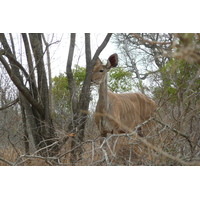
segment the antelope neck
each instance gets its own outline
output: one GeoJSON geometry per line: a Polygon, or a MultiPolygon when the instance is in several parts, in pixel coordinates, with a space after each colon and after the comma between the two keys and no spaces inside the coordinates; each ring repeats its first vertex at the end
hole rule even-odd
{"type": "Polygon", "coordinates": [[[108,95],[107,80],[107,76],[106,76],[104,81],[100,84],[99,93],[99,101],[101,106],[101,110],[102,112],[107,110],[109,105],[108,102],[108,95]]]}

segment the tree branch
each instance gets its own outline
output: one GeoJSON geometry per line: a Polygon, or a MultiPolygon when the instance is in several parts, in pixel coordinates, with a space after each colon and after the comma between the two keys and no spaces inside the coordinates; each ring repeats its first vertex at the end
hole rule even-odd
{"type": "Polygon", "coordinates": [[[72,68],[72,64],[74,52],[75,46],[76,35],[75,33],[71,33],[70,38],[70,45],[69,50],[67,63],[66,70],[68,81],[70,92],[70,99],[72,103],[72,108],[74,113],[75,111],[77,106],[77,102],[74,102],[74,100],[77,101],[76,96],[76,92],[74,80],[73,75],[72,68]]]}
{"type": "Polygon", "coordinates": [[[19,100],[19,98],[18,98],[13,101],[9,103],[8,104],[1,107],[0,106],[0,110],[3,110],[8,108],[12,106],[18,102],[19,100]]]}
{"type": "Polygon", "coordinates": [[[85,33],[85,47],[86,61],[86,69],[90,70],[91,60],[91,50],[90,37],[90,33],[85,33]]]}
{"type": "Polygon", "coordinates": [[[91,64],[93,68],[95,64],[98,57],[102,51],[106,46],[110,39],[112,35],[112,33],[108,33],[105,38],[101,45],[99,46],[94,55],[92,59],[92,63],[91,64]]]}
{"type": "Polygon", "coordinates": [[[19,68],[24,74],[27,80],[29,77],[29,76],[25,69],[24,68],[15,58],[14,56],[13,58],[13,55],[7,52],[2,49],[0,49],[1,54],[4,55],[9,59],[10,63],[16,64],[14,65],[19,68]]]}
{"type": "Polygon", "coordinates": [[[53,102],[52,87],[52,82],[51,67],[50,55],[49,46],[50,46],[47,42],[45,38],[44,33],[42,33],[42,38],[46,47],[47,53],[47,61],[48,71],[48,75],[49,91],[49,96],[50,112],[50,116],[52,119],[53,115],[53,102]]]}
{"type": "Polygon", "coordinates": [[[42,111],[44,111],[44,107],[35,100],[31,95],[29,90],[25,87],[17,76],[13,73],[12,69],[10,69],[9,65],[6,60],[5,60],[1,54],[0,55],[0,60],[4,66],[9,76],[15,85],[26,98],[35,108],[41,115],[45,112],[42,111]]]}
{"type": "Polygon", "coordinates": [[[108,33],[105,38],[101,45],[99,46],[94,55],[91,61],[91,56],[90,39],[90,35],[89,33],[85,33],[85,43],[86,61],[86,76],[82,89],[81,96],[80,94],[79,107],[82,109],[80,110],[85,110],[87,111],[89,106],[90,92],[91,80],[92,76],[92,72],[94,65],[95,67],[96,61],[98,57],[102,51],[106,46],[110,39],[112,35],[112,33],[108,33]]]}
{"type": "Polygon", "coordinates": [[[13,163],[4,159],[5,158],[0,157],[0,161],[2,161],[11,166],[13,166],[13,163]]]}
{"type": "MultiPolygon", "coordinates": [[[[172,45],[172,42],[159,42],[155,40],[154,42],[152,39],[152,41],[144,39],[143,37],[138,34],[134,33],[130,33],[129,35],[132,35],[136,38],[142,41],[143,44],[147,44],[154,45],[158,44],[159,45],[165,45],[169,44],[172,45]]],[[[157,38],[158,40],[158,35],[156,36],[157,38]]]]}
{"type": "Polygon", "coordinates": [[[26,55],[27,60],[28,64],[29,71],[30,81],[30,87],[31,87],[30,89],[35,99],[38,99],[38,95],[37,91],[36,80],[34,72],[34,68],[32,59],[31,52],[28,40],[27,34],[23,33],[22,34],[21,33],[24,44],[26,55]]]}

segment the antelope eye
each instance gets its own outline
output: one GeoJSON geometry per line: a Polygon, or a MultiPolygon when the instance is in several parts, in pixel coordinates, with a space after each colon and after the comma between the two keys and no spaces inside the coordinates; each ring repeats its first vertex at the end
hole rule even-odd
{"type": "Polygon", "coordinates": [[[99,70],[99,72],[103,72],[105,70],[99,70]]]}

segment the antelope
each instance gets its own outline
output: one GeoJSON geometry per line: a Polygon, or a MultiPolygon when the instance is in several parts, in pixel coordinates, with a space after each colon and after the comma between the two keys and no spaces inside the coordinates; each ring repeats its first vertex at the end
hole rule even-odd
{"type": "Polygon", "coordinates": [[[108,90],[107,81],[107,72],[112,68],[118,66],[118,55],[115,53],[110,56],[107,61],[107,65],[104,65],[99,58],[98,58],[94,67],[91,81],[99,86],[99,98],[97,103],[96,110],[94,115],[95,121],[97,125],[102,137],[106,137],[108,133],[115,134],[125,133],[129,133],[134,130],[134,128],[151,117],[156,107],[156,103],[152,100],[143,94],[139,93],[124,93],[120,94],[114,93],[108,90]]]}

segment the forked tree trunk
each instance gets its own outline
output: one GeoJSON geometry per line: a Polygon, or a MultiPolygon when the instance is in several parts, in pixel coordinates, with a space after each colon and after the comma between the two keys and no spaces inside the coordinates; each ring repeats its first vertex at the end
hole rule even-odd
{"type": "Polygon", "coordinates": [[[58,146],[55,142],[57,138],[54,129],[53,123],[51,118],[51,114],[49,102],[49,92],[43,58],[44,54],[42,44],[41,34],[29,34],[29,40],[26,34],[22,34],[27,60],[29,71],[28,73],[23,66],[18,62],[13,54],[4,34],[0,34],[0,40],[3,47],[0,54],[0,60],[3,65],[7,71],[11,79],[15,85],[18,89],[21,96],[20,100],[23,106],[23,112],[24,116],[27,120],[30,128],[30,133],[33,137],[35,146],[38,153],[43,156],[51,156],[57,154],[58,150],[59,150],[58,146]],[[35,70],[37,73],[37,82],[34,74],[35,70]],[[32,56],[31,49],[32,49],[34,57],[32,56]],[[34,67],[33,60],[35,60],[35,65],[34,67]],[[29,85],[24,83],[28,81],[29,85]],[[8,61],[4,58],[7,57],[8,61]],[[29,41],[31,45],[30,48],[29,41]],[[21,74],[19,71],[20,68],[21,74]]]}
{"type": "MultiPolygon", "coordinates": [[[[90,90],[92,74],[93,68],[95,64],[97,59],[101,52],[106,46],[110,39],[112,35],[111,33],[107,34],[107,35],[102,43],[96,51],[92,59],[91,58],[90,38],[90,34],[86,33],[85,36],[85,43],[86,65],[86,77],[83,84],[80,96],[77,103],[72,103],[72,105],[74,105],[72,109],[73,111],[73,116],[74,116],[70,124],[68,132],[72,132],[76,134],[75,135],[72,141],[71,145],[71,149],[72,149],[70,161],[71,161],[72,165],[75,165],[78,161],[82,159],[82,155],[83,151],[82,144],[84,140],[84,136],[85,126],[87,118],[87,112],[89,107],[90,97],[90,90]]],[[[71,34],[71,39],[69,53],[68,57],[67,70],[68,79],[70,88],[71,96],[73,96],[72,92],[74,92],[73,90],[73,86],[75,85],[73,81],[73,76],[71,72],[71,65],[73,57],[74,46],[75,42],[75,34],[71,34]]]]}

